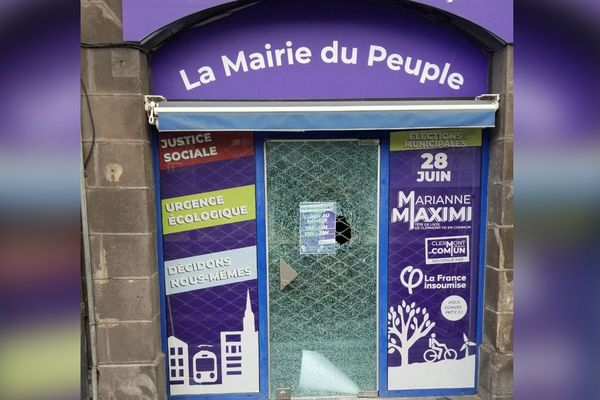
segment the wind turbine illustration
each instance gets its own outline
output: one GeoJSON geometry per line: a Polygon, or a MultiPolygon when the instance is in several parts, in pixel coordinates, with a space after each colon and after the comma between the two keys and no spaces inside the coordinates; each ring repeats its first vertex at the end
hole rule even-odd
{"type": "Polygon", "coordinates": [[[465,333],[463,333],[463,336],[464,342],[460,349],[460,351],[465,351],[465,359],[469,354],[469,347],[471,346],[475,346],[477,345],[473,342],[469,341],[469,340],[465,333]]]}

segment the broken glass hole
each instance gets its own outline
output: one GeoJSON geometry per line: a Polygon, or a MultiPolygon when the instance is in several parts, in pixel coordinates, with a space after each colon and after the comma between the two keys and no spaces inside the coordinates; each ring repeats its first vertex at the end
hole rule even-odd
{"type": "Polygon", "coordinates": [[[338,215],[336,218],[336,234],[335,239],[338,244],[342,245],[348,242],[351,238],[351,228],[348,222],[346,217],[342,215],[338,215]]]}

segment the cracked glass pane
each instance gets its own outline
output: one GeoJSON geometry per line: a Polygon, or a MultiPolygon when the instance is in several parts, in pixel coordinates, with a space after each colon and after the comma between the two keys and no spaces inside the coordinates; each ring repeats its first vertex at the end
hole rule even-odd
{"type": "Polygon", "coordinates": [[[278,388],[291,388],[292,397],[347,395],[356,395],[358,391],[376,390],[377,349],[376,344],[377,215],[378,161],[378,143],[371,141],[349,141],[271,141],[266,143],[266,156],[270,329],[270,364],[271,398],[278,388]],[[332,254],[301,254],[299,247],[299,205],[303,202],[335,202],[339,216],[336,220],[336,252],[332,254]],[[281,268],[288,275],[291,268],[297,275],[290,281],[284,275],[286,285],[281,285],[281,268]]]}

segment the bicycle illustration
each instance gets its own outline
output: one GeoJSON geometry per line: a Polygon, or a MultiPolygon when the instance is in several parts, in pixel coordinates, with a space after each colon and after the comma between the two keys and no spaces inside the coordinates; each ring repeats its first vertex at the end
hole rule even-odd
{"type": "Polygon", "coordinates": [[[453,360],[457,359],[458,354],[454,349],[450,349],[444,344],[437,341],[435,333],[432,333],[429,339],[429,349],[423,353],[423,357],[426,362],[432,362],[444,360],[453,360]]]}

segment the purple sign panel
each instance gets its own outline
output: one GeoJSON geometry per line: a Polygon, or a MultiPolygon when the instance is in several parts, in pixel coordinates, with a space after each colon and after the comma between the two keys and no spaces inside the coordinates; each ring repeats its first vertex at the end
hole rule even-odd
{"type": "MultiPolygon", "coordinates": [[[[123,10],[124,40],[140,41],[145,37],[165,26],[188,15],[214,7],[228,3],[235,5],[235,1],[229,0],[123,0],[123,10]]],[[[423,3],[451,13],[471,21],[485,28],[508,42],[513,42],[513,0],[412,0],[417,3],[423,3]]]]}
{"type": "Polygon", "coordinates": [[[171,100],[190,100],[291,99],[308,100],[312,99],[474,97],[488,92],[488,55],[454,28],[436,23],[413,11],[372,2],[339,0],[320,1],[307,0],[302,2],[267,1],[206,25],[196,27],[181,34],[177,40],[164,44],[152,55],[153,93],[171,100]]]}
{"type": "Polygon", "coordinates": [[[188,132],[161,134],[158,141],[166,307],[168,382],[171,395],[190,395],[236,393],[255,393],[259,392],[257,267],[256,262],[255,184],[253,134],[248,132],[188,132]]]}
{"type": "Polygon", "coordinates": [[[476,335],[480,208],[481,129],[448,130],[403,131],[391,133],[389,218],[389,266],[387,330],[388,334],[388,390],[443,389],[475,388],[476,335]]]}

